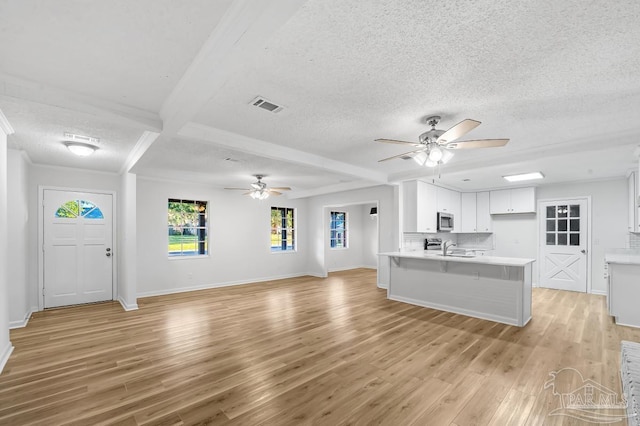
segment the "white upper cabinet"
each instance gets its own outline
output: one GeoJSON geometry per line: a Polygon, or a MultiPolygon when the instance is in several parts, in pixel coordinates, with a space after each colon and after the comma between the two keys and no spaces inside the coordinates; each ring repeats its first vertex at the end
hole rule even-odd
{"type": "Polygon", "coordinates": [[[493,214],[530,213],[536,213],[535,198],[535,187],[529,187],[527,188],[520,188],[494,191],[490,191],[490,213],[493,214]]]}
{"type": "Polygon", "coordinates": [[[476,195],[476,226],[477,232],[492,232],[492,221],[490,207],[490,192],[477,192],[476,195]]]}
{"type": "Polygon", "coordinates": [[[461,216],[459,221],[460,225],[460,232],[465,233],[469,233],[476,232],[477,226],[477,202],[476,193],[461,193],[461,216]]]}
{"type": "Polygon", "coordinates": [[[461,209],[460,232],[465,233],[488,233],[492,232],[492,220],[490,214],[490,196],[489,192],[480,192],[476,193],[461,193],[461,209]]]}
{"type": "Polygon", "coordinates": [[[461,232],[460,218],[461,214],[461,195],[459,192],[440,187],[436,187],[437,203],[437,211],[440,212],[451,213],[454,217],[454,226],[452,232],[461,232]]]}
{"type": "Polygon", "coordinates": [[[403,232],[437,232],[437,201],[436,187],[421,181],[411,181],[403,182],[402,186],[403,190],[403,232]]]}

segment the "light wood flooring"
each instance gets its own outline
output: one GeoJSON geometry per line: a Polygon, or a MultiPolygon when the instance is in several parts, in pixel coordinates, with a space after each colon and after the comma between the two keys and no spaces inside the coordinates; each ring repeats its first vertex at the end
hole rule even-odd
{"type": "Polygon", "coordinates": [[[46,311],[34,314],[27,327],[10,332],[15,350],[0,377],[0,424],[157,425],[200,424],[243,425],[357,424],[414,425],[506,425],[581,424],[574,419],[547,415],[558,406],[558,397],[543,386],[552,371],[568,366],[620,393],[618,365],[620,339],[640,341],[640,330],[615,325],[605,311],[605,297],[534,288],[533,319],[524,329],[386,300],[386,291],[376,288],[374,271],[362,269],[331,274],[327,280],[309,277],[140,299],[140,310],[125,313],[117,302],[46,311]]]}

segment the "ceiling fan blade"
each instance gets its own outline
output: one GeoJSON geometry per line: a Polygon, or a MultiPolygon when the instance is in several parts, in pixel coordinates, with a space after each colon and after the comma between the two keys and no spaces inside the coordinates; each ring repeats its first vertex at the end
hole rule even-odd
{"type": "Polygon", "coordinates": [[[230,188],[223,188],[226,190],[241,190],[248,191],[251,189],[243,188],[232,187],[230,188]]]}
{"type": "Polygon", "coordinates": [[[464,135],[475,128],[481,124],[481,122],[474,120],[470,119],[466,119],[456,124],[450,128],[437,139],[437,143],[445,143],[452,142],[464,135]]]}
{"type": "Polygon", "coordinates": [[[500,147],[506,145],[509,141],[509,139],[482,139],[480,140],[470,140],[466,141],[454,142],[444,145],[445,148],[450,149],[470,149],[481,148],[500,147]]]}
{"type": "Polygon", "coordinates": [[[424,151],[428,148],[423,148],[421,149],[420,149],[397,155],[383,159],[377,161],[379,162],[382,162],[390,160],[407,156],[423,151],[424,151]]]}
{"type": "Polygon", "coordinates": [[[275,191],[271,189],[269,189],[265,191],[267,192],[271,195],[279,196],[283,194],[282,193],[278,191],[275,191]]]}
{"type": "Polygon", "coordinates": [[[270,187],[270,189],[273,189],[281,191],[288,191],[292,189],[289,187],[270,187]]]}
{"type": "Polygon", "coordinates": [[[420,147],[424,145],[417,142],[410,142],[397,140],[387,139],[375,139],[376,142],[390,143],[397,144],[414,145],[412,146],[420,147]]]}

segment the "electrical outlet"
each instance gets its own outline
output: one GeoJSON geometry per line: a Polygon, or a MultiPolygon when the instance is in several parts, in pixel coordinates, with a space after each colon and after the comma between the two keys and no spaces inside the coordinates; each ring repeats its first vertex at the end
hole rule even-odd
{"type": "Polygon", "coordinates": [[[192,280],[193,276],[193,273],[189,272],[187,276],[189,280],[192,280]]]}

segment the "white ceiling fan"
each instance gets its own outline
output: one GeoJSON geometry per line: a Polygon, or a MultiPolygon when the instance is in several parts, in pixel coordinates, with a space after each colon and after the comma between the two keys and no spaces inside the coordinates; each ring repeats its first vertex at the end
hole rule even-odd
{"type": "Polygon", "coordinates": [[[261,180],[266,176],[258,174],[252,175],[258,180],[250,184],[251,188],[223,188],[226,190],[236,190],[249,191],[242,194],[250,196],[255,199],[263,200],[267,198],[271,195],[277,196],[282,195],[282,191],[288,191],[292,189],[289,187],[278,187],[268,188],[266,183],[261,180]]]}
{"type": "Polygon", "coordinates": [[[471,119],[466,119],[462,121],[445,131],[434,128],[441,120],[441,116],[428,116],[425,121],[431,126],[431,130],[423,133],[419,136],[419,142],[411,142],[389,139],[376,139],[375,141],[379,142],[410,145],[419,149],[380,160],[379,162],[386,161],[397,158],[413,158],[418,164],[429,167],[434,167],[440,164],[444,164],[452,158],[454,154],[449,150],[484,148],[505,146],[509,141],[509,139],[484,139],[460,141],[456,142],[455,141],[482,123],[471,119]]]}

